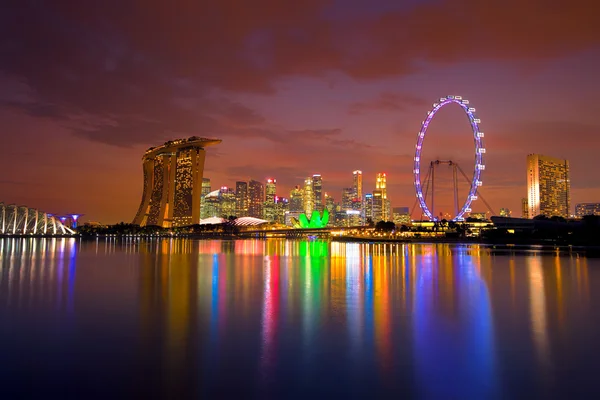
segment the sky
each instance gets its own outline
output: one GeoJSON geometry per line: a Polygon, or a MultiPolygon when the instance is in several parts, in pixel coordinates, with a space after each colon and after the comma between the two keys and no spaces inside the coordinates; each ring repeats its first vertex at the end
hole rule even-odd
{"type": "MultiPolygon", "coordinates": [[[[376,172],[387,172],[391,207],[414,207],[413,161],[417,132],[435,100],[450,94],[463,96],[475,107],[485,135],[486,165],[481,193],[496,213],[504,206],[520,217],[521,199],[526,193],[526,155],[534,152],[570,160],[572,203],[600,202],[600,101],[600,25],[597,20],[600,6],[596,0],[547,1],[415,0],[219,0],[104,0],[4,0],[0,18],[0,202],[30,206],[49,213],[84,213],[83,219],[111,223],[133,220],[142,196],[142,153],[148,148],[176,138],[197,136],[223,139],[221,144],[207,148],[205,173],[214,187],[233,186],[237,180],[277,178],[277,194],[286,197],[290,189],[312,174],[322,174],[324,191],[341,201],[341,189],[352,185],[352,170],[363,170],[365,193],[374,189],[376,172]]],[[[473,137],[466,117],[458,106],[446,106],[436,115],[425,138],[422,160],[452,159],[470,176],[474,160],[473,137]]],[[[452,211],[451,175],[446,168],[436,176],[436,211],[452,211]]],[[[476,201],[473,211],[488,211],[482,201],[476,201]]],[[[467,190],[461,188],[461,203],[467,190]]]]}

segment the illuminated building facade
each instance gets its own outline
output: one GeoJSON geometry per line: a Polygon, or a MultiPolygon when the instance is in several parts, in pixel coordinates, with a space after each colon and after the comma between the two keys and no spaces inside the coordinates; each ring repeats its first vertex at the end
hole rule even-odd
{"type": "Polygon", "coordinates": [[[322,181],[322,177],[319,173],[312,176],[312,188],[314,200],[314,209],[321,211],[323,211],[323,202],[322,181]]]}
{"type": "Polygon", "coordinates": [[[345,213],[345,217],[344,222],[341,226],[348,227],[353,227],[362,225],[362,223],[361,212],[356,210],[346,210],[345,213]]]}
{"type": "Polygon", "coordinates": [[[202,219],[214,217],[219,217],[222,215],[221,208],[220,190],[215,190],[205,195],[202,200],[203,204],[202,209],[202,219]]]}
{"type": "Polygon", "coordinates": [[[208,213],[206,207],[206,203],[205,199],[208,194],[211,193],[211,183],[209,178],[203,178],[202,182],[201,193],[201,219],[207,218],[208,217],[208,213]]]}
{"type": "Polygon", "coordinates": [[[372,220],[376,223],[382,220],[385,220],[384,213],[384,201],[383,194],[381,189],[375,189],[372,194],[372,220]]]}
{"type": "MultiPolygon", "coordinates": [[[[373,194],[374,196],[374,202],[375,200],[379,201],[379,195],[375,198],[375,191],[380,190],[381,203],[380,207],[381,211],[380,217],[377,221],[381,220],[386,221],[390,220],[391,216],[391,204],[387,196],[387,173],[378,173],[376,177],[376,188],[373,194]]],[[[377,205],[378,210],[380,205],[377,205]]]]}
{"type": "Polygon", "coordinates": [[[221,212],[221,216],[226,219],[231,216],[235,216],[236,212],[237,203],[236,198],[236,194],[234,190],[225,186],[221,188],[219,194],[220,206],[221,212]]]}
{"type": "Polygon", "coordinates": [[[526,198],[522,198],[521,200],[522,214],[522,218],[529,218],[528,203],[528,199],[526,198]]]}
{"type": "Polygon", "coordinates": [[[244,217],[248,216],[248,183],[243,181],[237,181],[236,184],[235,194],[236,198],[236,217],[244,217]]]}
{"type": "Polygon", "coordinates": [[[575,216],[578,217],[582,217],[588,215],[593,215],[600,216],[600,203],[580,203],[576,205],[575,210],[575,216]]]}
{"type": "Polygon", "coordinates": [[[290,194],[289,205],[289,210],[292,212],[303,212],[304,210],[303,195],[303,191],[299,186],[295,186],[295,188],[291,190],[290,194]]]}
{"type": "Polygon", "coordinates": [[[353,208],[354,191],[353,188],[343,188],[342,191],[342,210],[352,210],[353,208]]]}
{"type": "Polygon", "coordinates": [[[569,217],[570,205],[570,184],[569,161],[537,154],[531,154],[527,156],[527,180],[528,202],[528,217],[532,218],[538,215],[544,215],[548,217],[554,216],[569,217]]]}
{"type": "Polygon", "coordinates": [[[328,211],[330,215],[334,215],[335,209],[335,199],[331,196],[326,193],[325,194],[325,207],[328,211]]]}
{"type": "Polygon", "coordinates": [[[353,198],[355,199],[362,200],[362,171],[358,170],[354,170],[356,171],[353,171],[353,198]]]}
{"type": "Polygon", "coordinates": [[[155,225],[163,227],[184,226],[200,223],[201,215],[201,194],[206,146],[218,144],[222,140],[191,137],[190,138],[168,141],[161,146],[148,149],[143,157],[144,188],[141,203],[133,223],[143,226],[150,225],[155,225]]]}
{"type": "Polygon", "coordinates": [[[276,179],[270,178],[266,180],[265,189],[265,202],[270,204],[274,204],[275,203],[276,191],[276,179]]]}
{"type": "Polygon", "coordinates": [[[394,208],[393,209],[393,222],[397,225],[409,225],[411,222],[409,207],[396,207],[394,208]]]}
{"type": "Polygon", "coordinates": [[[471,218],[484,221],[485,220],[487,220],[487,216],[485,212],[472,212],[469,214],[469,218],[471,218]]]}
{"type": "Polygon", "coordinates": [[[211,182],[209,178],[203,178],[202,180],[201,195],[204,196],[205,196],[212,191],[211,188],[211,182]]]}
{"type": "Polygon", "coordinates": [[[375,221],[373,217],[373,194],[371,193],[366,193],[364,196],[363,204],[364,216],[365,222],[369,219],[373,221],[375,221]]]}
{"type": "Polygon", "coordinates": [[[263,218],[263,209],[264,193],[264,189],[262,183],[258,181],[250,180],[248,188],[248,199],[249,203],[248,210],[248,216],[256,218],[263,218]]]}
{"type": "Polygon", "coordinates": [[[273,216],[271,221],[282,224],[285,224],[285,217],[289,210],[289,200],[285,198],[276,196],[275,199],[273,216]]]}
{"type": "Polygon", "coordinates": [[[314,209],[313,181],[309,176],[305,181],[303,195],[303,202],[304,210],[307,215],[311,215],[311,214],[314,209]]]}
{"type": "Polygon", "coordinates": [[[500,216],[503,217],[510,217],[511,215],[511,211],[507,208],[500,208],[500,216]]]}

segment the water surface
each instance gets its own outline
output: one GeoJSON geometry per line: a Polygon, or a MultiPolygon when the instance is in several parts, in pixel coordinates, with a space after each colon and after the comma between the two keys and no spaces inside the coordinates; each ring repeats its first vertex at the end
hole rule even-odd
{"type": "Polygon", "coordinates": [[[492,398],[591,398],[600,395],[597,383],[600,349],[600,259],[532,251],[499,253],[477,245],[443,244],[369,244],[279,240],[201,241],[182,239],[112,239],[89,241],[70,239],[0,239],[0,379],[3,397],[74,398],[320,398],[324,397],[481,399],[492,398]]]}

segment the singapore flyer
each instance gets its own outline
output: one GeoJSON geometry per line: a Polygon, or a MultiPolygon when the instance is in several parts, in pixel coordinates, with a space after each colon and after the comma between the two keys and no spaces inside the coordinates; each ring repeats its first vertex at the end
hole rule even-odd
{"type": "Polygon", "coordinates": [[[438,102],[434,103],[432,110],[427,113],[427,117],[422,123],[421,129],[418,134],[414,159],[414,183],[417,199],[421,208],[423,215],[433,221],[437,220],[426,203],[427,190],[424,196],[421,179],[421,155],[424,141],[429,125],[438,111],[445,106],[454,103],[459,105],[467,115],[472,131],[475,147],[475,151],[473,175],[471,181],[469,193],[463,205],[452,220],[455,221],[460,221],[464,220],[464,214],[471,212],[471,205],[473,201],[477,199],[477,195],[478,187],[482,185],[481,175],[485,167],[483,156],[486,151],[483,144],[484,133],[480,131],[479,127],[480,121],[475,114],[476,109],[471,106],[468,100],[461,97],[451,95],[449,96],[440,98],[438,102]]]}

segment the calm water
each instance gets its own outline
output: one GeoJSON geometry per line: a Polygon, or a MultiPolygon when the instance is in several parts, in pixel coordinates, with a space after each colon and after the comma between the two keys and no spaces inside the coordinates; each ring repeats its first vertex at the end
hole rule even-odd
{"type": "Polygon", "coordinates": [[[489,398],[589,398],[600,395],[600,290],[600,259],[527,252],[518,254],[500,253],[476,245],[420,244],[365,244],[289,241],[102,240],[85,242],[72,239],[0,239],[0,397],[87,398],[303,398],[307,397],[484,399],[489,398]]]}

